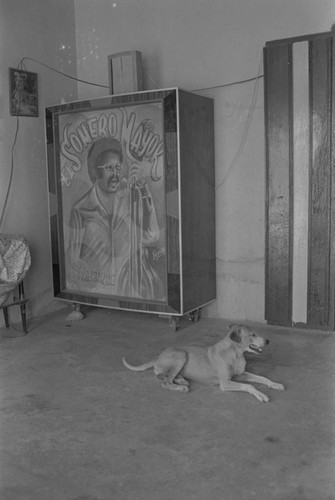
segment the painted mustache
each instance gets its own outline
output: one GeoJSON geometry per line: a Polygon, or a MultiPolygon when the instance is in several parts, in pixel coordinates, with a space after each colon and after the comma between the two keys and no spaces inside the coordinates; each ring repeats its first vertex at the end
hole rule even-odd
{"type": "Polygon", "coordinates": [[[118,174],[114,174],[110,177],[109,178],[107,182],[108,187],[113,184],[115,184],[119,183],[120,180],[120,176],[118,174]]]}

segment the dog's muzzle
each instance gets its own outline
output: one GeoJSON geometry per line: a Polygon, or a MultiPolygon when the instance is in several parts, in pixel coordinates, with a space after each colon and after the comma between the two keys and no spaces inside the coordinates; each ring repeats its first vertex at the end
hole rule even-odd
{"type": "MultiPolygon", "coordinates": [[[[259,353],[259,354],[262,353],[263,347],[262,347],[254,344],[250,344],[248,348],[254,352],[259,353]]],[[[268,345],[269,344],[269,340],[266,339],[264,342],[264,345],[268,345]]]]}

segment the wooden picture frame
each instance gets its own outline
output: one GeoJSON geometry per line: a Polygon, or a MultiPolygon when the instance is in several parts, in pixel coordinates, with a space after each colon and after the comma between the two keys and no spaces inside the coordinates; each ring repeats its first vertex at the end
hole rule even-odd
{"type": "Polygon", "coordinates": [[[139,51],[134,50],[130,51],[121,52],[108,56],[109,90],[111,94],[122,94],[132,92],[143,91],[142,53],[139,51]]]}
{"type": "Polygon", "coordinates": [[[13,116],[17,116],[38,117],[39,112],[38,109],[38,78],[36,73],[29,72],[24,70],[9,68],[9,100],[10,114],[13,116]]]}

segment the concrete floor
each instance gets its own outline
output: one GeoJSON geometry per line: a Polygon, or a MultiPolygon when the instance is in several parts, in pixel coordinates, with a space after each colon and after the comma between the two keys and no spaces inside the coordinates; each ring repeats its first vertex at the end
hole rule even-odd
{"type": "Polygon", "coordinates": [[[283,393],[262,389],[271,396],[270,404],[262,404],[246,393],[222,393],[218,388],[194,384],[189,394],[164,390],[151,371],[136,373],[128,371],[120,362],[123,355],[132,363],[147,361],[167,345],[190,343],[209,345],[217,341],[226,331],[227,322],[203,318],[197,324],[184,320],[178,333],[172,333],[167,320],[151,315],[96,309],[91,309],[84,320],[67,326],[65,322],[66,310],[30,322],[28,336],[12,338],[5,337],[10,331],[2,329],[0,351],[1,409],[0,500],[312,500],[335,500],[335,424],[334,420],[335,394],[335,334],[262,326],[257,329],[271,340],[261,356],[249,355],[249,369],[285,384],[288,389],[283,393]]]}

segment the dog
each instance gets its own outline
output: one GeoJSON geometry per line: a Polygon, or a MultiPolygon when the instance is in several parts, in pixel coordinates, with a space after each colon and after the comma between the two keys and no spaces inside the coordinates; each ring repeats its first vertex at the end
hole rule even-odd
{"type": "Polygon", "coordinates": [[[245,352],[260,354],[269,341],[258,335],[249,326],[238,324],[230,326],[227,336],[222,340],[208,348],[196,346],[170,347],[162,351],[156,359],[135,367],[122,358],[123,364],[129,369],[135,371],[142,371],[152,368],[157,377],[163,381],[162,387],[173,390],[185,392],[190,390],[190,380],[213,385],[218,385],[223,392],[230,391],[242,391],[251,394],[261,402],[270,402],[269,397],[247,382],[252,382],[265,385],[272,389],[280,391],[286,390],[282,384],[274,382],[265,377],[253,374],[244,370],[246,366],[245,352]]]}

